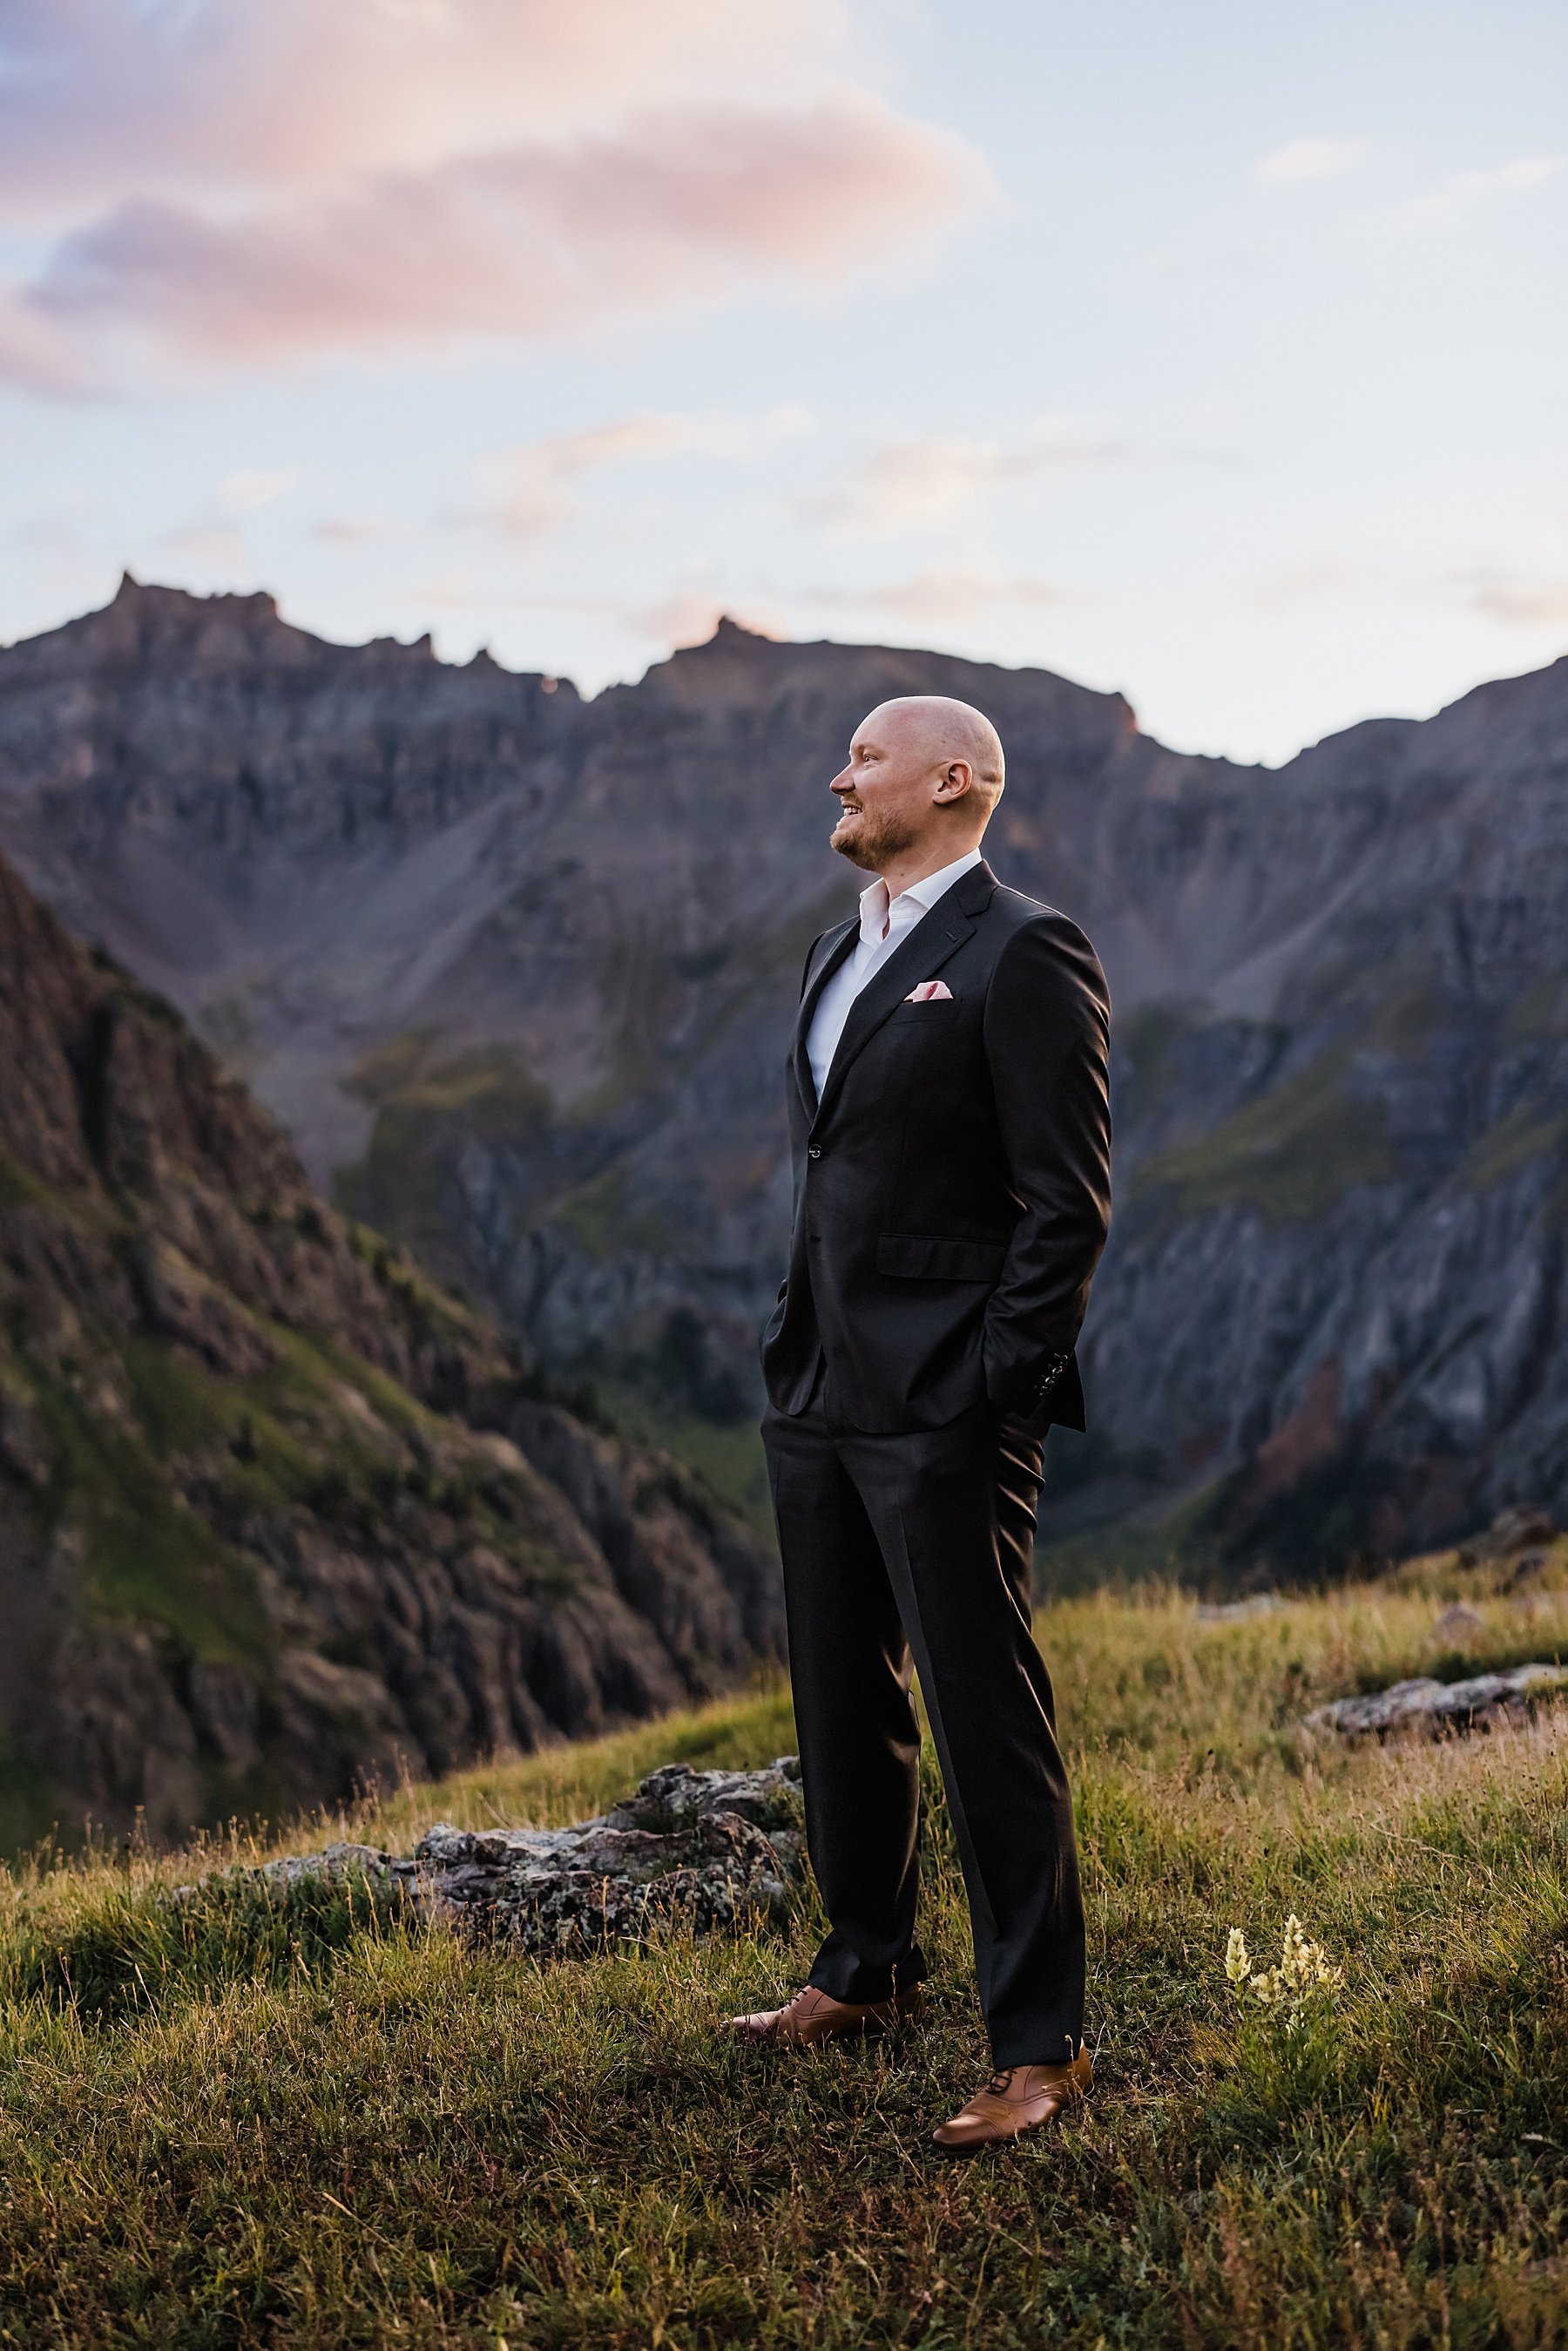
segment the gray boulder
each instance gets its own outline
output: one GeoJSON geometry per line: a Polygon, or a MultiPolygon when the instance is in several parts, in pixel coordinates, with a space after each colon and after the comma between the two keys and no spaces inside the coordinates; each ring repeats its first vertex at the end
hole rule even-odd
{"type": "Polygon", "coordinates": [[[1449,1684],[1425,1677],[1404,1680],[1380,1692],[1344,1698],[1317,1708],[1303,1719],[1305,1728],[1350,1739],[1397,1734],[1438,1736],[1447,1731],[1490,1728],[1503,1719],[1525,1714],[1536,1704],[1568,1691],[1568,1666],[1532,1662],[1504,1672],[1483,1674],[1449,1684]]]}
{"type": "Polygon", "coordinates": [[[499,1938],[542,1956],[567,1956],[607,1944],[640,1941],[666,1924],[680,1923],[701,1934],[733,1929],[780,1913],[802,1868],[803,1829],[797,1761],[791,1756],[756,1771],[698,1771],[681,1763],[661,1767],[607,1813],[561,1828],[462,1830],[437,1823],[406,1858],[361,1844],[336,1843],[314,1854],[279,1857],[256,1873],[265,1883],[286,1892],[310,1880],[358,1877],[427,1917],[446,1917],[468,1935],[499,1938]]]}

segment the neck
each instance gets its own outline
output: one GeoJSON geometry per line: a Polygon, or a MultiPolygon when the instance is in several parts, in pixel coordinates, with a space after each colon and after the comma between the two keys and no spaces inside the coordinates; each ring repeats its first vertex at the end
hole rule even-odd
{"type": "Polygon", "coordinates": [[[980,844],[977,841],[959,843],[918,844],[881,866],[879,873],[891,899],[934,873],[977,850],[980,844]]]}

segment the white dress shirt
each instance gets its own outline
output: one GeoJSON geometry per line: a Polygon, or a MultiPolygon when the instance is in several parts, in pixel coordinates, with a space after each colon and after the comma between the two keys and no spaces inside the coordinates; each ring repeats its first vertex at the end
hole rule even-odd
{"type": "Polygon", "coordinates": [[[805,1046],[819,1102],[838,1042],[856,998],[912,927],[961,877],[981,862],[981,852],[977,848],[890,897],[886,883],[879,878],[861,894],[859,936],[853,950],[821,991],[805,1046]]]}

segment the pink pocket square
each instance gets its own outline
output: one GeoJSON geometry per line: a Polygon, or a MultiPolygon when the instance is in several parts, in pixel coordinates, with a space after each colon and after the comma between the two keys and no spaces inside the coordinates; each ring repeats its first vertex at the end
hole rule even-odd
{"type": "Polygon", "coordinates": [[[929,979],[918,985],[903,1000],[909,1003],[920,1003],[942,1000],[952,1000],[950,989],[939,979],[929,979]]]}

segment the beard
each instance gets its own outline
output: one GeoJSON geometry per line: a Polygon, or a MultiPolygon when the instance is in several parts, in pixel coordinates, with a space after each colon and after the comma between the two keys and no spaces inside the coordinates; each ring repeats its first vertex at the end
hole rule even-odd
{"type": "Polygon", "coordinates": [[[887,862],[912,848],[917,836],[907,821],[889,812],[879,817],[863,807],[857,812],[857,821],[847,825],[842,814],[830,837],[830,847],[864,871],[879,872],[887,862]]]}

